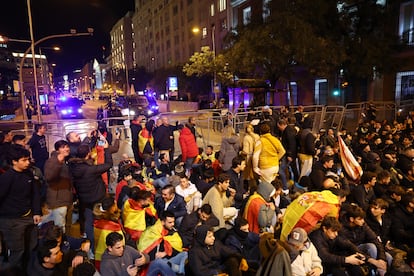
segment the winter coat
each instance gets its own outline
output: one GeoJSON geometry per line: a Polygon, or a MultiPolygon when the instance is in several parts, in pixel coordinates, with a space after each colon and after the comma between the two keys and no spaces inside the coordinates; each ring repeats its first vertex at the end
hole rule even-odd
{"type": "Polygon", "coordinates": [[[332,240],[327,237],[321,228],[310,233],[309,237],[317,249],[319,256],[323,262],[324,266],[345,266],[345,257],[360,251],[358,249],[352,242],[339,236],[332,240]]]}
{"type": "Polygon", "coordinates": [[[182,155],[182,162],[186,162],[187,158],[194,158],[198,155],[199,151],[198,152],[198,147],[194,138],[194,135],[192,134],[190,129],[186,127],[184,127],[181,131],[179,137],[179,141],[181,149],[182,155]]]}
{"type": "Polygon", "coordinates": [[[401,203],[398,203],[395,208],[392,214],[392,218],[391,233],[392,239],[397,247],[402,248],[403,245],[407,245],[411,248],[414,247],[414,234],[413,230],[414,228],[414,213],[410,213],[401,203]]]}
{"type": "Polygon", "coordinates": [[[235,257],[241,260],[241,256],[233,251],[229,248],[223,245],[217,238],[212,246],[207,246],[204,241],[207,233],[199,233],[208,231],[208,226],[200,226],[196,228],[195,242],[194,246],[190,250],[188,255],[189,261],[189,265],[193,273],[193,275],[197,276],[216,275],[221,272],[221,267],[228,257],[235,257]]]}
{"type": "Polygon", "coordinates": [[[357,246],[368,243],[372,243],[376,246],[377,250],[377,259],[386,260],[385,253],[385,248],[377,237],[376,233],[372,231],[370,227],[366,223],[362,226],[350,226],[347,222],[341,224],[344,225],[339,232],[340,236],[347,239],[357,246]]]}
{"type": "Polygon", "coordinates": [[[244,212],[243,216],[249,223],[249,231],[259,234],[261,232],[265,231],[265,228],[270,226],[273,218],[275,215],[275,211],[271,209],[269,205],[267,204],[270,200],[271,195],[275,193],[275,188],[270,184],[266,182],[261,182],[258,186],[256,192],[251,196],[247,202],[244,212]]]}
{"type": "Polygon", "coordinates": [[[109,170],[113,166],[112,156],[109,150],[107,148],[105,151],[105,163],[98,165],[94,165],[92,160],[87,160],[79,158],[73,158],[69,160],[69,166],[73,180],[73,184],[75,188],[80,201],[84,204],[88,204],[91,209],[94,203],[101,201],[105,197],[106,193],[106,187],[104,182],[102,179],[101,174],[109,170]]]}
{"type": "Polygon", "coordinates": [[[72,182],[70,173],[68,165],[64,162],[59,162],[57,158],[58,154],[55,150],[45,164],[45,171],[44,176],[48,184],[47,187],[46,201],[49,208],[53,209],[58,207],[67,206],[71,205],[73,196],[72,191],[72,182]]]}
{"type": "Polygon", "coordinates": [[[219,158],[219,160],[222,166],[222,170],[225,172],[229,170],[231,167],[233,158],[237,156],[239,152],[240,148],[240,140],[238,136],[233,136],[229,138],[223,138],[221,144],[219,158]]]}

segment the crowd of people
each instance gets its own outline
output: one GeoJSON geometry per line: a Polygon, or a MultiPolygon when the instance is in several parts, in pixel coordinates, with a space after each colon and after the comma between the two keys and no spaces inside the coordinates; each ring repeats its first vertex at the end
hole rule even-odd
{"type": "Polygon", "coordinates": [[[210,145],[200,149],[196,138],[202,138],[198,131],[196,118],[191,116],[185,124],[170,124],[167,115],[154,120],[135,115],[130,125],[132,157],[124,153],[120,164],[113,164],[112,155],[119,151],[120,132],[111,133],[103,121],[82,140],[80,134],[73,131],[55,143],[53,151],[47,148],[45,124],[36,124],[31,138],[5,131],[0,132],[0,275],[269,275],[296,275],[300,276],[341,275],[414,275],[414,131],[412,123],[414,115],[398,116],[394,122],[378,121],[372,116],[363,117],[356,130],[331,128],[312,132],[313,120],[300,105],[292,115],[287,108],[277,112],[266,105],[260,112],[252,112],[247,118],[244,131],[237,133],[230,123],[222,129],[222,141],[219,150],[210,145]],[[174,156],[174,131],[179,131],[180,156],[174,156]],[[114,191],[108,187],[112,177],[118,178],[114,191]],[[352,155],[345,155],[340,150],[341,141],[352,155]],[[78,221],[80,233],[75,233],[72,225],[78,221]],[[118,167],[117,175],[111,177],[113,165],[118,167]],[[350,167],[348,158],[356,158],[350,167]]]}

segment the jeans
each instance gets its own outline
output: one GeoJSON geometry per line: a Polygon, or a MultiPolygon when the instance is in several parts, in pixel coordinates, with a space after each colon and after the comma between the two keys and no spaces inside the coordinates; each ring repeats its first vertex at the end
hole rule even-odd
{"type": "Polygon", "coordinates": [[[168,265],[167,260],[161,259],[156,259],[152,261],[151,261],[147,272],[146,275],[149,276],[157,276],[161,275],[162,276],[166,276],[175,275],[175,274],[171,267],[168,265]]]}
{"type": "Polygon", "coordinates": [[[159,260],[163,260],[168,266],[168,261],[171,265],[172,269],[175,273],[181,274],[184,274],[185,272],[185,265],[186,261],[188,258],[188,252],[184,251],[171,258],[168,259],[164,258],[159,260]]]}
{"type": "Polygon", "coordinates": [[[92,209],[88,208],[86,208],[84,209],[85,227],[85,232],[87,236],[87,237],[90,241],[90,247],[93,252],[94,250],[94,225],[93,227],[94,218],[92,209]]]}
{"type": "Polygon", "coordinates": [[[185,168],[187,173],[189,173],[192,168],[192,165],[194,161],[195,157],[191,158],[187,158],[185,164],[185,168]]]}
{"type": "MultiPolygon", "coordinates": [[[[371,257],[375,259],[377,259],[377,249],[375,245],[376,244],[370,243],[364,243],[366,244],[362,244],[358,245],[358,248],[363,252],[367,254],[371,257]]],[[[385,252],[387,265],[390,267],[392,263],[393,257],[387,252],[385,252]]]]}
{"type": "Polygon", "coordinates": [[[67,206],[61,206],[63,207],[59,207],[49,210],[51,211],[49,216],[50,216],[48,221],[49,221],[53,220],[55,225],[61,227],[64,233],[65,233],[66,220],[67,210],[68,210],[67,206]]]}

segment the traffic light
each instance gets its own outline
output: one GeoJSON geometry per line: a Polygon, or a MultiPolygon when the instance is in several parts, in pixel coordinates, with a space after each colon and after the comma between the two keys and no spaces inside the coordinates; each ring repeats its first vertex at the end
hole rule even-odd
{"type": "Polygon", "coordinates": [[[338,88],[334,88],[332,93],[334,97],[335,96],[340,96],[340,89],[338,88]]]}

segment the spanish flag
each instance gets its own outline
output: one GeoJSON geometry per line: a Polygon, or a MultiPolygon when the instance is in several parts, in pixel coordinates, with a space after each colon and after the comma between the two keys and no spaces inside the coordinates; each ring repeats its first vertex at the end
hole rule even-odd
{"type": "Polygon", "coordinates": [[[339,216],[340,204],[338,197],[329,190],[325,190],[320,192],[307,192],[301,195],[288,205],[284,216],[280,240],[285,241],[291,230],[299,226],[309,233],[325,216],[332,216],[337,217],[339,216]]]}
{"type": "Polygon", "coordinates": [[[151,216],[157,218],[156,210],[153,204],[150,203],[150,206],[146,208],[142,208],[136,201],[132,199],[128,199],[124,204],[123,208],[122,217],[124,224],[125,231],[131,235],[131,239],[136,242],[140,237],[142,233],[147,227],[146,222],[146,215],[151,216]]]}
{"type": "Polygon", "coordinates": [[[268,203],[263,199],[261,195],[256,192],[251,196],[250,196],[248,201],[244,210],[243,218],[247,220],[249,224],[249,231],[255,233],[260,234],[259,217],[259,211],[261,206],[268,203]]]}
{"type": "MultiPolygon", "coordinates": [[[[109,233],[113,232],[117,232],[122,235],[123,235],[122,228],[121,224],[117,222],[112,221],[103,219],[99,219],[94,221],[94,234],[95,256],[95,265],[98,270],[100,269],[100,262],[102,258],[102,256],[106,248],[106,238],[109,233]]],[[[124,240],[125,242],[125,236],[124,238],[123,242],[124,240]]]]}
{"type": "Polygon", "coordinates": [[[138,250],[148,254],[150,252],[160,244],[164,241],[164,249],[168,256],[172,255],[174,249],[179,252],[182,252],[183,250],[181,237],[179,236],[178,232],[174,232],[172,235],[168,235],[168,230],[164,229],[164,227],[159,219],[153,226],[147,228],[142,234],[137,244],[138,250]]]}

